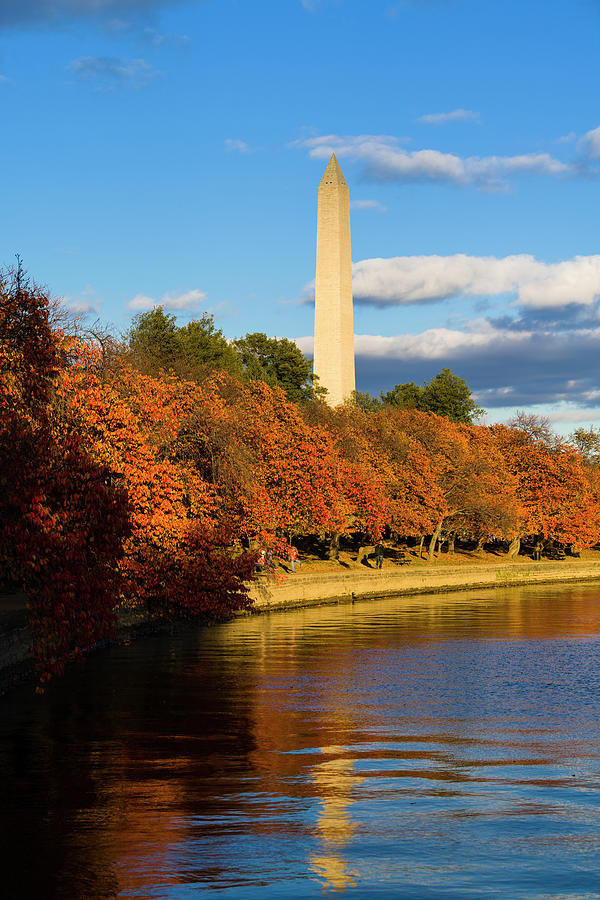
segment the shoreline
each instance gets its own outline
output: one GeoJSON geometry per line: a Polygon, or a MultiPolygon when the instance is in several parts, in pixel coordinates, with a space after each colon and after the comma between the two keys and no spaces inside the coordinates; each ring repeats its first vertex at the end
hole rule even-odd
{"type": "MultiPolygon", "coordinates": [[[[393,566],[381,570],[355,567],[350,570],[300,571],[293,574],[279,574],[275,577],[259,576],[250,588],[250,596],[254,601],[253,609],[237,612],[236,618],[315,606],[373,600],[391,596],[454,592],[485,588],[600,581],[600,559],[547,561],[528,561],[499,559],[494,562],[471,562],[448,564],[393,566]]],[[[29,651],[30,639],[27,623],[26,597],[22,595],[0,595],[0,697],[15,686],[35,677],[32,657],[29,651]]],[[[176,622],[135,610],[120,611],[116,639],[112,642],[117,644],[179,626],[181,622],[176,622]]],[[[109,645],[110,640],[99,642],[95,649],[109,645]]]]}
{"type": "Polygon", "coordinates": [[[391,569],[301,574],[290,574],[280,581],[262,578],[251,586],[250,595],[255,601],[254,608],[243,614],[249,615],[308,606],[382,598],[387,596],[450,592],[482,588],[514,586],[524,586],[528,584],[571,583],[600,580],[600,560],[546,561],[509,561],[504,559],[495,563],[435,564],[430,566],[402,567],[391,569]]]}

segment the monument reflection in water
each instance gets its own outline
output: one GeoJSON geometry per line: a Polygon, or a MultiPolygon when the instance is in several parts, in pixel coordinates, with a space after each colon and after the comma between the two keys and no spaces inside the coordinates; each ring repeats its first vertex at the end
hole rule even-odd
{"type": "Polygon", "coordinates": [[[245,619],[213,629],[189,629],[101,652],[37,699],[26,686],[0,700],[4,889],[10,898],[182,898],[221,895],[244,898],[335,894],[413,898],[598,898],[600,743],[600,586],[574,588],[539,587],[383,601],[245,619]]]}

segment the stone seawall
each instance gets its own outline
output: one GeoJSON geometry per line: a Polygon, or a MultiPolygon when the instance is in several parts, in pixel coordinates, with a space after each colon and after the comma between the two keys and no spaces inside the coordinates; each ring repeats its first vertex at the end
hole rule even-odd
{"type": "Polygon", "coordinates": [[[279,582],[272,578],[261,577],[251,590],[257,612],[287,608],[383,597],[398,594],[404,595],[435,592],[455,591],[486,587],[600,580],[600,562],[573,561],[539,562],[503,562],[496,564],[438,565],[391,569],[311,574],[296,573],[279,582]]]}

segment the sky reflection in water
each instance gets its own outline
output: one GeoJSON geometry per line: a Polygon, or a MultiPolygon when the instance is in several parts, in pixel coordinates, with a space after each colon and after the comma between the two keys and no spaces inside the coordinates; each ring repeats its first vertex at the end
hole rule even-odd
{"type": "Polygon", "coordinates": [[[0,762],[6,779],[0,822],[9,837],[1,845],[11,898],[190,898],[217,893],[233,897],[310,897],[343,892],[356,897],[461,898],[497,897],[584,900],[600,897],[599,732],[600,694],[600,585],[544,587],[397,599],[246,619],[212,629],[187,629],[104,651],[54,685],[41,701],[26,686],[0,700],[0,762]]]}

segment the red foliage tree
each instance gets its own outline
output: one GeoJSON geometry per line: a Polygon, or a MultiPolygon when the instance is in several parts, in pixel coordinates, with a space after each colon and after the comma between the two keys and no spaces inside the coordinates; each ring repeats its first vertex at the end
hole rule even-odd
{"type": "Polygon", "coordinates": [[[182,422],[200,400],[200,387],[176,378],[147,376],[124,364],[111,373],[102,372],[97,348],[78,341],[77,364],[64,371],[59,388],[66,414],[82,436],[95,459],[107,466],[122,485],[129,501],[130,533],[125,542],[120,571],[123,576],[120,599],[174,616],[202,615],[206,618],[227,618],[234,609],[249,606],[247,583],[252,578],[254,561],[252,554],[233,554],[226,549],[231,541],[231,527],[217,521],[218,501],[216,491],[188,461],[178,457],[177,446],[182,422]]]}
{"type": "Polygon", "coordinates": [[[30,288],[19,268],[11,280],[0,283],[0,544],[2,548],[0,568],[3,578],[21,587],[28,593],[35,658],[42,680],[62,670],[67,659],[80,656],[92,643],[110,634],[114,622],[115,586],[115,565],[128,529],[126,497],[111,482],[107,468],[93,461],[77,432],[62,426],[55,401],[55,380],[64,359],[60,334],[54,334],[48,323],[48,298],[35,288],[30,288]]]}
{"type": "Polygon", "coordinates": [[[520,534],[534,533],[544,539],[552,538],[582,548],[596,544],[600,527],[600,508],[598,504],[598,493],[593,475],[585,466],[580,453],[575,448],[556,440],[550,443],[538,438],[528,430],[496,424],[491,430],[495,441],[518,484],[517,495],[525,513],[520,534]]]}

